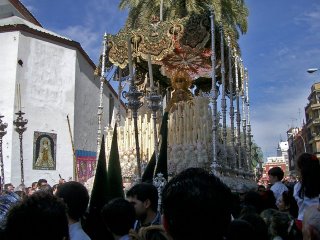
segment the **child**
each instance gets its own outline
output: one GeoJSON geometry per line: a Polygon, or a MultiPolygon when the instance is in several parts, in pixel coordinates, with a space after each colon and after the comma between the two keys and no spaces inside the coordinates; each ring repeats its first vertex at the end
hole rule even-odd
{"type": "Polygon", "coordinates": [[[283,170],[279,167],[275,167],[270,169],[269,169],[268,173],[269,179],[269,181],[272,185],[271,189],[270,189],[273,193],[276,199],[276,205],[278,206],[279,203],[282,197],[283,192],[288,191],[288,188],[281,182],[282,178],[283,180],[284,174],[283,170]]]}

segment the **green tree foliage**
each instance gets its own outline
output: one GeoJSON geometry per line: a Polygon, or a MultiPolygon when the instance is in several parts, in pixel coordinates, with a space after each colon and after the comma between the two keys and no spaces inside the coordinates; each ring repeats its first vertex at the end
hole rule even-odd
{"type": "Polygon", "coordinates": [[[129,9],[129,15],[127,21],[127,27],[130,28],[135,29],[145,24],[149,24],[153,16],[160,16],[160,4],[163,4],[163,19],[167,21],[173,20],[179,18],[187,17],[194,14],[208,14],[209,10],[213,8],[215,15],[215,21],[223,25],[225,36],[229,36],[234,47],[238,47],[237,41],[240,35],[247,32],[248,24],[247,18],[249,13],[244,0],[171,0],[121,0],[119,5],[120,9],[129,9]]]}

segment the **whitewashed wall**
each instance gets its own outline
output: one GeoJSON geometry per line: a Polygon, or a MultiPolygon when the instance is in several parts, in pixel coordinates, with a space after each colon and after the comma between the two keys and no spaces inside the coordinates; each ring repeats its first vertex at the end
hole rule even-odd
{"type": "Polygon", "coordinates": [[[3,155],[5,170],[5,180],[10,182],[12,165],[11,166],[12,152],[12,145],[13,139],[18,138],[13,129],[14,110],[15,84],[17,63],[18,47],[18,42],[19,34],[16,32],[11,32],[9,33],[0,33],[0,99],[0,114],[4,115],[3,122],[8,123],[7,134],[3,138],[3,155]]]}
{"type": "Polygon", "coordinates": [[[51,185],[57,182],[60,174],[66,178],[73,176],[73,156],[66,115],[67,117],[68,113],[73,126],[74,112],[74,95],[76,51],[71,49],[41,40],[27,35],[15,33],[2,33],[1,35],[1,49],[5,56],[0,58],[0,66],[7,65],[1,72],[0,80],[1,84],[1,89],[6,86],[1,92],[6,93],[0,97],[0,112],[6,116],[5,121],[9,123],[8,132],[5,138],[4,145],[8,145],[4,152],[5,166],[5,176],[6,182],[11,182],[15,185],[20,184],[19,138],[17,133],[12,128],[13,112],[17,111],[17,104],[14,105],[16,83],[20,83],[21,89],[22,107],[22,111],[26,113],[25,118],[29,121],[27,125],[28,129],[23,136],[25,184],[29,185],[40,178],[46,178],[51,185]],[[57,133],[56,158],[56,170],[33,170],[32,166],[33,160],[33,145],[34,131],[57,133]],[[17,64],[18,59],[23,60],[23,67],[17,64]]]}

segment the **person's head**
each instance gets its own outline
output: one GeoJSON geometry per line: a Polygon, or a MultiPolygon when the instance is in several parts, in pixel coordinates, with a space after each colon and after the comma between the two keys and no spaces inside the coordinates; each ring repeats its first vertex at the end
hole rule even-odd
{"type": "Polygon", "coordinates": [[[285,240],[288,239],[293,239],[289,237],[291,233],[291,229],[294,223],[293,217],[292,219],[289,215],[289,214],[278,211],[276,212],[275,212],[271,218],[271,221],[269,227],[269,232],[272,238],[272,239],[277,236],[279,236],[283,239],[285,240]]]}
{"type": "Polygon", "coordinates": [[[15,188],[12,183],[6,183],[8,184],[4,184],[4,191],[7,192],[14,192],[15,190],[15,188]]]}
{"type": "Polygon", "coordinates": [[[54,194],[52,192],[52,187],[48,184],[44,184],[46,185],[41,185],[38,187],[38,191],[42,191],[46,192],[50,194],[54,194]]]}
{"type": "Polygon", "coordinates": [[[139,240],[168,240],[169,238],[166,233],[164,229],[161,225],[151,225],[153,226],[144,227],[140,228],[138,235],[139,236],[139,240]]]}
{"type": "Polygon", "coordinates": [[[36,190],[37,188],[38,182],[33,182],[31,186],[32,188],[32,189],[36,190]]]}
{"type": "Polygon", "coordinates": [[[44,239],[51,240],[62,240],[68,238],[68,223],[66,213],[66,207],[63,202],[52,195],[39,191],[24,200],[12,208],[7,215],[7,220],[5,230],[6,239],[14,240],[27,239],[40,240],[44,239]],[[36,231],[32,230],[36,225],[36,231]]]}
{"type": "Polygon", "coordinates": [[[260,217],[263,219],[267,226],[269,226],[271,222],[271,220],[274,214],[280,211],[277,210],[272,208],[267,208],[269,209],[266,209],[260,213],[260,217]]]}
{"type": "Polygon", "coordinates": [[[269,190],[264,191],[266,192],[261,192],[261,197],[262,201],[263,209],[274,208],[272,209],[277,209],[276,203],[276,199],[273,192],[269,189],[269,190]]]}
{"type": "Polygon", "coordinates": [[[129,233],[129,230],[132,228],[135,221],[135,212],[134,208],[131,203],[130,203],[126,200],[122,198],[117,198],[112,200],[102,208],[102,216],[103,220],[109,231],[115,235],[116,236],[123,236],[129,233]]]}
{"type": "Polygon", "coordinates": [[[27,187],[26,190],[26,194],[27,196],[31,196],[35,191],[32,187],[27,187]]]}
{"type": "Polygon", "coordinates": [[[66,182],[64,178],[60,178],[59,180],[59,184],[67,183],[66,182]]]}
{"type": "Polygon", "coordinates": [[[257,191],[259,194],[263,194],[266,190],[266,187],[263,185],[258,185],[257,191]]]}
{"type": "Polygon", "coordinates": [[[319,240],[320,238],[320,211],[318,208],[318,206],[314,205],[315,206],[310,206],[307,208],[306,209],[304,215],[303,222],[302,226],[303,226],[302,230],[303,238],[305,240],[319,240]]]}
{"type": "Polygon", "coordinates": [[[147,183],[139,183],[130,188],[126,195],[128,201],[134,206],[137,218],[141,220],[144,220],[148,212],[148,211],[157,212],[158,200],[158,193],[157,189],[153,184],[147,183]]]}
{"type": "Polygon", "coordinates": [[[279,202],[277,206],[280,211],[283,212],[288,212],[292,216],[296,218],[298,213],[298,207],[296,202],[293,196],[293,195],[292,191],[286,191],[282,193],[282,197],[281,197],[279,202]]]}
{"type": "Polygon", "coordinates": [[[274,167],[270,169],[269,169],[268,173],[269,181],[272,185],[273,184],[277,182],[282,180],[284,176],[284,174],[283,170],[279,167],[274,167]]]}
{"type": "Polygon", "coordinates": [[[239,184],[241,185],[238,185],[236,191],[239,197],[241,203],[242,202],[243,202],[247,193],[248,193],[249,189],[247,186],[248,185],[243,184],[239,184]]]}
{"type": "Polygon", "coordinates": [[[263,203],[261,195],[255,191],[249,191],[245,196],[243,203],[243,205],[248,206],[249,206],[253,207],[256,213],[260,214],[263,209],[263,203]]]}
{"type": "Polygon", "coordinates": [[[165,187],[162,194],[163,221],[165,229],[174,240],[187,239],[205,239],[209,235],[213,239],[222,239],[231,220],[232,202],[232,194],[229,188],[220,181],[220,179],[200,168],[190,168],[183,171],[171,179],[165,187]]]}
{"type": "Polygon", "coordinates": [[[47,180],[45,179],[39,179],[37,183],[37,187],[40,188],[42,186],[47,185],[47,180]]]}
{"type": "Polygon", "coordinates": [[[241,239],[252,240],[256,240],[258,236],[256,236],[256,234],[252,225],[246,221],[241,219],[237,219],[233,221],[229,225],[226,238],[228,240],[236,240],[241,239]]]}
{"type": "Polygon", "coordinates": [[[268,227],[265,222],[260,215],[259,215],[255,213],[248,213],[243,215],[238,219],[244,220],[251,224],[253,226],[255,234],[253,235],[258,236],[256,239],[263,240],[267,240],[268,238],[268,227]]]}
{"type": "Polygon", "coordinates": [[[307,153],[302,153],[299,157],[297,161],[297,169],[299,176],[300,174],[301,182],[301,188],[299,192],[299,195],[302,199],[305,195],[306,196],[310,198],[314,198],[320,194],[320,167],[319,160],[315,155],[307,153]]]}
{"type": "Polygon", "coordinates": [[[72,181],[65,183],[58,186],[57,190],[56,195],[58,198],[62,198],[66,205],[67,205],[67,209],[68,217],[73,220],[75,221],[79,221],[79,220],[84,214],[87,208],[89,200],[89,195],[87,190],[81,183],[73,181],[72,181]]]}

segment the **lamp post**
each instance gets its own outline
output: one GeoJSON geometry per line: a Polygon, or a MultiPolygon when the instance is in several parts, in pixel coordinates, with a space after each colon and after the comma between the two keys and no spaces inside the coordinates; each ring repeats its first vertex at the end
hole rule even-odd
{"type": "Polygon", "coordinates": [[[128,46],[128,60],[129,70],[130,82],[129,91],[125,92],[123,92],[123,96],[128,99],[127,108],[131,110],[133,119],[134,121],[134,132],[136,148],[136,155],[138,175],[138,181],[142,180],[141,179],[142,173],[141,169],[140,150],[139,142],[138,127],[138,121],[137,123],[138,115],[138,110],[143,104],[140,100],[143,96],[142,92],[138,90],[137,86],[135,84],[135,78],[133,70],[132,50],[131,49],[131,39],[132,38],[128,37],[127,48],[128,46]]]}
{"type": "Polygon", "coordinates": [[[307,72],[311,74],[318,71],[320,69],[318,68],[310,68],[306,70],[308,71],[307,72]]]}
{"type": "Polygon", "coordinates": [[[24,176],[23,151],[22,141],[23,137],[23,133],[26,131],[27,127],[24,126],[28,123],[28,120],[23,118],[24,113],[20,110],[16,113],[15,114],[17,115],[17,119],[13,121],[13,124],[16,126],[15,131],[19,134],[20,146],[20,157],[21,175],[21,185],[25,186],[24,185],[24,176]]]}
{"type": "Polygon", "coordinates": [[[2,190],[5,183],[4,173],[4,169],[3,157],[2,148],[2,140],[3,136],[8,132],[4,129],[6,129],[8,125],[6,124],[8,123],[3,123],[1,118],[5,117],[4,116],[0,114],[0,159],[1,175],[1,184],[2,188],[1,188],[2,190]]]}

